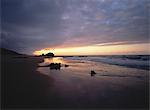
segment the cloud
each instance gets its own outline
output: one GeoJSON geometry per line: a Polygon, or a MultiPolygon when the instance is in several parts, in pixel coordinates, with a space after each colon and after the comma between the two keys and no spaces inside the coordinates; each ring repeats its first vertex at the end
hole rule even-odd
{"type": "Polygon", "coordinates": [[[94,44],[97,46],[109,46],[118,45],[122,45],[135,44],[142,44],[146,42],[136,41],[124,41],[122,42],[112,42],[106,43],[94,44]]]}
{"type": "Polygon", "coordinates": [[[34,50],[51,47],[55,48],[55,47],[88,45],[92,45],[101,43],[122,42],[128,42],[132,43],[136,42],[148,42],[148,17],[147,0],[86,0],[12,0],[2,0],[1,4],[2,8],[2,18],[1,16],[2,24],[2,32],[1,42],[3,47],[18,51],[18,52],[29,53],[31,54],[34,50]]]}

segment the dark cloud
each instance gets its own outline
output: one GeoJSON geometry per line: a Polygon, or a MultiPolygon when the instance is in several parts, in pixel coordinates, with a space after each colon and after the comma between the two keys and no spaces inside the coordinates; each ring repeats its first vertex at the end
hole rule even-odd
{"type": "Polygon", "coordinates": [[[26,53],[30,53],[34,50],[48,47],[73,46],[85,45],[114,42],[126,42],[130,41],[130,43],[141,42],[148,42],[148,0],[2,0],[1,3],[2,8],[2,12],[1,19],[2,23],[1,36],[2,34],[1,40],[2,46],[8,48],[21,52],[26,53]]]}

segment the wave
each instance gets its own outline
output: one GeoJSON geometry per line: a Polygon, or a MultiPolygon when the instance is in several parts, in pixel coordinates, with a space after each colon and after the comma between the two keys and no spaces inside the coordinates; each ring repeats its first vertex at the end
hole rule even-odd
{"type": "Polygon", "coordinates": [[[64,59],[73,60],[84,60],[89,61],[100,62],[109,64],[114,65],[124,66],[132,68],[142,69],[146,70],[150,70],[150,56],[148,55],[114,55],[110,56],[105,56],[89,57],[67,57],[64,59]]]}

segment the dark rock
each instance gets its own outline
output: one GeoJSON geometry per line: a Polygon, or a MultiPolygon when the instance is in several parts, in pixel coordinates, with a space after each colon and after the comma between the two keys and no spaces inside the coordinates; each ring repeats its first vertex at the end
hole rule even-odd
{"type": "Polygon", "coordinates": [[[70,66],[65,64],[65,67],[69,67],[70,66]]]}
{"type": "Polygon", "coordinates": [[[54,57],[54,54],[50,52],[46,54],[43,53],[42,55],[39,56],[50,57],[54,57]]]}
{"type": "Polygon", "coordinates": [[[59,71],[61,67],[61,63],[52,63],[48,66],[50,66],[50,69],[57,69],[55,70],[59,69],[59,71]]]}
{"type": "Polygon", "coordinates": [[[53,57],[54,57],[54,54],[50,52],[48,53],[44,56],[53,57]]]}
{"type": "Polygon", "coordinates": [[[93,76],[97,73],[95,71],[91,70],[91,76],[93,76]]]}

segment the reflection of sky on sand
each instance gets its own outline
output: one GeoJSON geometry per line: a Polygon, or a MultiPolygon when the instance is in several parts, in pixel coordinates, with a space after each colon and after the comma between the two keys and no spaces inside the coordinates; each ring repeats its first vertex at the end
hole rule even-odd
{"type": "MultiPolygon", "coordinates": [[[[38,64],[41,65],[47,65],[51,63],[61,63],[62,66],[61,71],[57,71],[55,72],[65,73],[70,73],[70,75],[77,74],[79,75],[90,76],[90,71],[93,70],[97,73],[95,76],[96,77],[115,77],[134,78],[146,78],[148,74],[145,74],[149,71],[144,70],[129,68],[120,66],[112,65],[101,63],[100,62],[98,63],[90,61],[80,60],[67,60],[61,57],[56,57],[52,58],[45,58],[43,63],[38,64]],[[64,66],[66,64],[70,66],[66,68],[64,66]]],[[[49,70],[48,66],[47,68],[45,68],[41,67],[37,70],[44,74],[50,75],[50,73],[56,71],[54,70],[49,70]]]]}
{"type": "MultiPolygon", "coordinates": [[[[148,71],[144,70],[129,68],[118,66],[105,64],[101,63],[97,63],[89,61],[73,60],[66,60],[62,58],[53,58],[49,59],[44,59],[44,64],[54,62],[70,65],[67,68],[63,67],[59,70],[50,70],[49,67],[39,67],[38,70],[39,72],[48,76],[54,79],[54,82],[52,87],[55,92],[61,97],[63,101],[68,99],[70,101],[66,103],[76,103],[79,101],[77,100],[85,101],[85,103],[89,103],[89,102],[94,105],[99,103],[99,101],[104,99],[105,100],[110,99],[108,98],[113,97],[111,98],[118,97],[114,95],[120,94],[124,95],[124,93],[126,97],[131,97],[126,95],[125,91],[132,89],[136,89],[137,92],[142,90],[142,89],[148,82],[148,71]],[[93,70],[97,73],[95,76],[91,77],[90,72],[92,70],[93,70]],[[113,95],[115,96],[110,96],[113,95]]],[[[113,103],[112,99],[109,103],[109,105],[113,103]]],[[[120,102],[121,103],[120,99],[117,98],[116,100],[120,102]]]]}
{"type": "Polygon", "coordinates": [[[41,66],[47,65],[51,63],[65,63],[65,61],[61,59],[64,59],[61,57],[55,57],[53,58],[46,58],[43,60],[45,61],[39,64],[41,66]]]}

